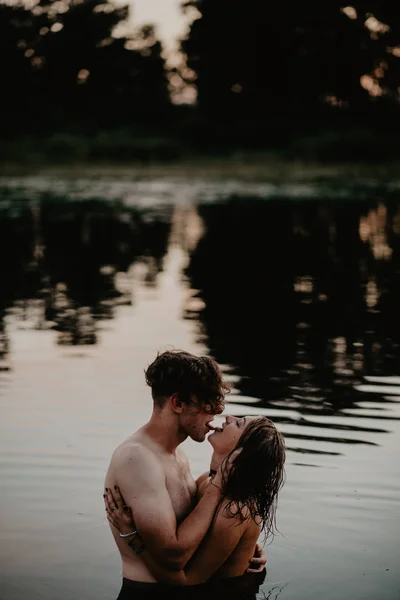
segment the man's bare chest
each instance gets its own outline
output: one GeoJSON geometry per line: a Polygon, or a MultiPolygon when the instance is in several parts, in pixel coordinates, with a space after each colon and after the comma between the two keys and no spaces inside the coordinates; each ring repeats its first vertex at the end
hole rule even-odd
{"type": "Polygon", "coordinates": [[[166,478],[166,484],[171,500],[174,511],[178,522],[182,521],[193,509],[196,501],[197,486],[189,470],[183,465],[178,463],[174,464],[169,464],[165,466],[166,478]]]}

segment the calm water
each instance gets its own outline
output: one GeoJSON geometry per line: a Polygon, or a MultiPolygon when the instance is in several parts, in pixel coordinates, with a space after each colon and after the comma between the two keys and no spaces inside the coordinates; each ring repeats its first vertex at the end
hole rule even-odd
{"type": "MultiPolygon", "coordinates": [[[[157,352],[173,345],[196,353],[209,352],[221,363],[234,388],[226,412],[230,414],[268,414],[284,432],[288,445],[287,478],[277,515],[280,533],[268,548],[268,578],[259,597],[274,600],[393,600],[399,598],[400,482],[399,453],[400,438],[400,192],[394,184],[383,189],[371,184],[357,187],[241,185],[235,182],[94,180],[58,181],[33,178],[0,180],[0,471],[2,496],[0,514],[0,600],[73,600],[113,600],[120,586],[120,564],[103,513],[102,488],[105,471],[113,448],[147,419],[151,411],[150,391],[144,385],[143,370],[157,352]]],[[[208,444],[184,443],[196,477],[207,468],[211,452],[208,444]]]]}

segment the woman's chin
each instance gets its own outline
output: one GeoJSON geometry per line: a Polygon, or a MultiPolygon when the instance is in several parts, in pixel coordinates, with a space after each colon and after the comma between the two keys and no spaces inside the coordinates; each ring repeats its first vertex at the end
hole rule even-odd
{"type": "Polygon", "coordinates": [[[207,441],[213,446],[214,446],[214,442],[215,434],[214,432],[212,433],[207,437],[207,441]]]}

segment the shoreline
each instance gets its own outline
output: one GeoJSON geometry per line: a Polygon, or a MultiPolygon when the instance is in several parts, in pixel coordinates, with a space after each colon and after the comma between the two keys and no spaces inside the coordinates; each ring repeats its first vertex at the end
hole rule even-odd
{"type": "Polygon", "coordinates": [[[125,180],[166,179],[210,178],[214,180],[227,179],[256,182],[301,182],[346,181],[354,183],[373,180],[379,182],[396,179],[400,177],[400,159],[387,164],[367,163],[329,163],[295,160],[284,160],[268,156],[246,156],[228,158],[179,160],[172,162],[155,162],[151,163],[127,162],[116,163],[110,162],[84,162],[57,164],[34,164],[6,163],[0,164],[0,177],[59,177],[64,179],[121,177],[125,180]]]}

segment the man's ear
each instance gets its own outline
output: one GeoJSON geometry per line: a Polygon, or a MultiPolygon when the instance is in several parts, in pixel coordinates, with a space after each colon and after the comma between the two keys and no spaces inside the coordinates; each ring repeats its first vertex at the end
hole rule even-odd
{"type": "Polygon", "coordinates": [[[184,406],[182,402],[179,397],[179,393],[174,393],[169,397],[169,401],[172,409],[176,414],[182,414],[184,406]]]}

